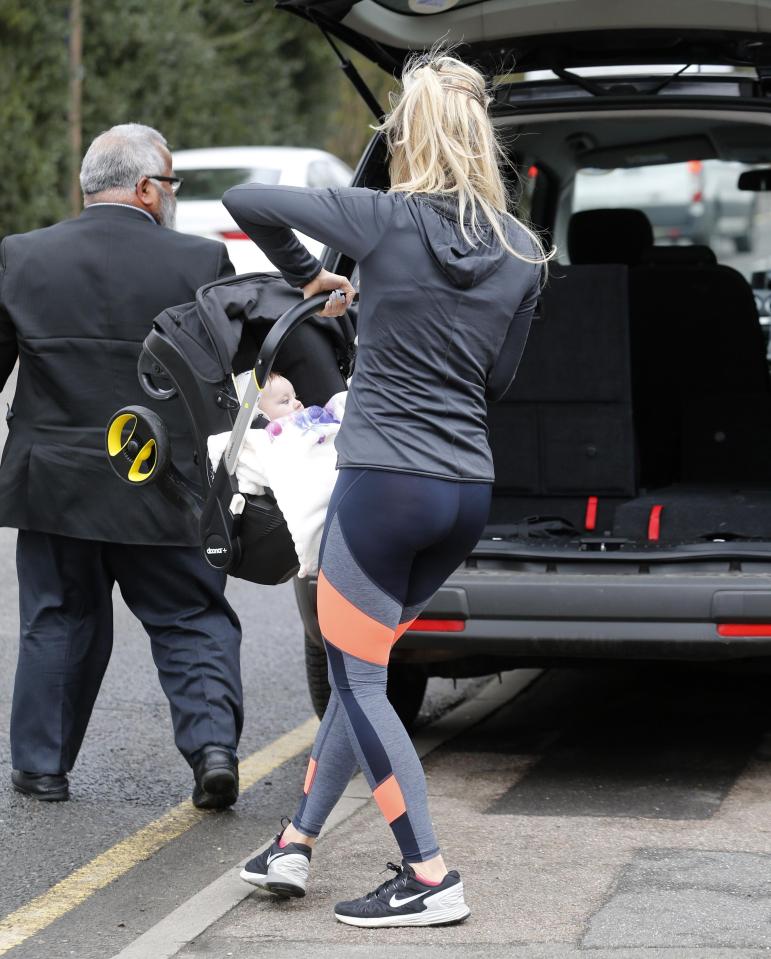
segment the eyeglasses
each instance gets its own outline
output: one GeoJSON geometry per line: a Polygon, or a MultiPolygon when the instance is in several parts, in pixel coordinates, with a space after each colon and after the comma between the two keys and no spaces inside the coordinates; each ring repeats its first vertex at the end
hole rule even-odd
{"type": "Polygon", "coordinates": [[[183,178],[174,176],[154,175],[147,175],[147,179],[165,182],[169,183],[173,194],[177,194],[183,183],[183,178]]]}

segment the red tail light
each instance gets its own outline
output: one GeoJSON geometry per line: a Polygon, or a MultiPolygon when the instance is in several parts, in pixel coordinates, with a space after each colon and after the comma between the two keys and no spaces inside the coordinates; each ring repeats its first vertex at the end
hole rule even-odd
{"type": "Polygon", "coordinates": [[[720,636],[731,637],[771,637],[771,623],[736,624],[731,623],[717,625],[717,631],[720,636]]]}
{"type": "Polygon", "coordinates": [[[240,230],[228,230],[224,231],[220,231],[220,235],[226,240],[248,240],[249,238],[247,234],[240,230]]]}
{"type": "Polygon", "coordinates": [[[692,202],[697,203],[702,202],[703,198],[703,194],[701,190],[694,192],[692,198],[692,202]]]}
{"type": "Polygon", "coordinates": [[[451,619],[443,620],[437,619],[417,618],[411,625],[408,631],[434,631],[457,632],[465,630],[465,620],[451,619]]]}

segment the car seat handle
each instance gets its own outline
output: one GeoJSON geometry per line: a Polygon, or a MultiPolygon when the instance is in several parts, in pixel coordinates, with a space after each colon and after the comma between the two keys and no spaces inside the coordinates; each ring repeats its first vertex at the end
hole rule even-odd
{"type": "Polygon", "coordinates": [[[278,353],[281,347],[289,336],[297,327],[323,308],[329,296],[329,291],[315,295],[296,304],[284,313],[272,326],[264,341],[257,358],[254,369],[255,377],[260,388],[264,386],[271,371],[278,353]]]}
{"type": "Polygon", "coordinates": [[[143,347],[139,357],[137,370],[140,383],[144,392],[155,400],[167,400],[177,396],[177,390],[175,386],[165,387],[159,384],[156,379],[171,381],[167,373],[143,347]]]}

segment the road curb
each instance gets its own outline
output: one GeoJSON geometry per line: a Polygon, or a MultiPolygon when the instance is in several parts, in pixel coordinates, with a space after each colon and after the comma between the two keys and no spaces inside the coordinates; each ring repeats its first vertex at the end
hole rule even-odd
{"type": "MultiPolygon", "coordinates": [[[[230,867],[226,873],[189,899],[119,952],[111,959],[170,959],[253,893],[254,889],[240,879],[238,873],[243,865],[256,854],[265,850],[272,842],[272,838],[247,856],[235,867],[230,867]]],[[[418,755],[422,758],[444,743],[488,717],[523,691],[542,673],[536,669],[523,669],[511,672],[490,681],[471,699],[462,703],[420,731],[413,739],[418,755]]],[[[371,799],[371,793],[364,777],[360,774],[353,778],[326,823],[322,837],[352,816],[371,799]]]]}

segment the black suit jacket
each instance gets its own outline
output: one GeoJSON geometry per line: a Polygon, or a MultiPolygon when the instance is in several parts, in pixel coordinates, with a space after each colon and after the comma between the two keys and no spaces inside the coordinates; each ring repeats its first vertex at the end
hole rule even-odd
{"type": "Polygon", "coordinates": [[[137,379],[137,355],[156,315],[171,305],[192,301],[197,287],[234,272],[223,244],[163,229],[137,209],[111,205],[87,207],[80,217],[29,233],[5,237],[0,248],[0,388],[19,360],[18,382],[8,418],[9,433],[0,467],[0,525],[96,540],[137,544],[198,545],[197,532],[189,516],[169,504],[153,486],[133,490],[113,474],[104,451],[105,426],[113,413],[124,405],[137,404],[155,408],[168,426],[175,464],[191,477],[196,477],[190,429],[180,399],[157,403],[143,393],[137,379]]]}

